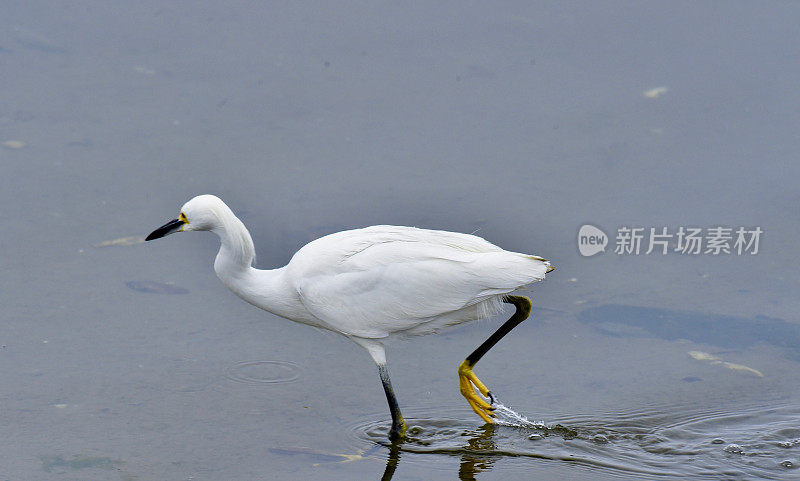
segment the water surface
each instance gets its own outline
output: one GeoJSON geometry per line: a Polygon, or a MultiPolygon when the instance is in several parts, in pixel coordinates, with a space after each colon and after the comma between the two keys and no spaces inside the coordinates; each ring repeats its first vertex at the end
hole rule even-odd
{"type": "Polygon", "coordinates": [[[357,2],[338,5],[128,2],[81,3],[0,2],[0,427],[0,475],[4,479],[158,480],[167,479],[673,479],[794,479],[800,471],[798,360],[800,189],[797,53],[800,6],[793,2],[528,2],[416,5],[357,2]],[[306,242],[337,230],[382,223],[474,232],[508,249],[546,256],[558,269],[531,291],[535,313],[483,359],[476,371],[508,407],[543,426],[483,426],[457,392],[456,366],[503,317],[388,346],[390,371],[401,404],[413,427],[408,442],[393,446],[385,440],[389,417],[375,367],[363,350],[339,336],[286,322],[244,304],[221,285],[210,268],[218,243],[212,235],[178,235],[146,245],[141,237],[176,215],[181,203],[202,192],[220,195],[252,230],[261,269],[281,266],[306,242]],[[612,234],[621,226],[762,227],[764,234],[758,255],[618,255],[608,251],[586,259],[577,252],[576,233],[587,222],[612,234]]]}

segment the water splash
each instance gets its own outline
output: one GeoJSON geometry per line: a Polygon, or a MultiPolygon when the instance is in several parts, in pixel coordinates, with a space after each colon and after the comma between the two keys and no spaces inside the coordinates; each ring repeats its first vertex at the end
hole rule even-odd
{"type": "Polygon", "coordinates": [[[540,429],[546,429],[547,427],[545,423],[541,421],[532,421],[508,407],[502,404],[497,397],[494,397],[492,406],[494,407],[494,412],[496,416],[495,420],[496,424],[505,426],[520,427],[540,429]]]}
{"type": "Polygon", "coordinates": [[[478,426],[471,412],[452,418],[452,409],[440,406],[409,409],[407,439],[396,445],[387,441],[390,423],[384,411],[377,411],[352,428],[352,451],[368,458],[367,450],[376,446],[395,447],[399,454],[389,456],[387,466],[411,465],[423,470],[446,469],[453,466],[438,456],[443,455],[454,459],[462,479],[475,479],[479,472],[491,470],[500,459],[504,460],[503,469],[509,478],[531,478],[531,472],[547,478],[563,463],[583,466],[616,477],[647,480],[670,479],[798,479],[797,451],[800,446],[800,430],[797,426],[800,410],[795,402],[775,402],[768,406],[673,406],[649,405],[633,411],[552,417],[547,422],[534,421],[506,406],[495,398],[493,404],[496,414],[495,423],[478,426]]]}

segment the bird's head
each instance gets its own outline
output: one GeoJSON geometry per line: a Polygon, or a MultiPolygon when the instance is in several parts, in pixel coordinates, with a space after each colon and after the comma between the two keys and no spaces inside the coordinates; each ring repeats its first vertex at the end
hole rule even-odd
{"type": "Polygon", "coordinates": [[[206,194],[197,196],[193,198],[184,204],[177,219],[171,220],[148,235],[145,240],[149,241],[163,237],[176,232],[211,230],[220,225],[220,214],[229,210],[222,200],[213,195],[206,194]]]}

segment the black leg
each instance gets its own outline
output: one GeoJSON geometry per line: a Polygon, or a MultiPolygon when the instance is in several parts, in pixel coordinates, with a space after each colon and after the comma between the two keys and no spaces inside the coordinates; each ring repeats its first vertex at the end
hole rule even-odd
{"type": "Polygon", "coordinates": [[[506,296],[503,301],[507,303],[512,304],[516,307],[515,313],[494,333],[465,359],[472,368],[483,356],[487,352],[501,339],[518,325],[529,317],[532,305],[532,303],[529,298],[521,296],[506,296]]]}
{"type": "Polygon", "coordinates": [[[515,313],[506,322],[463,361],[459,367],[460,391],[474,411],[487,423],[492,423],[494,398],[489,390],[477,377],[472,370],[476,363],[501,339],[529,316],[532,304],[529,298],[518,296],[506,296],[503,301],[512,304],[516,307],[515,313]],[[475,393],[475,387],[484,396],[491,400],[487,402],[475,393]]]}
{"type": "Polygon", "coordinates": [[[405,437],[407,427],[399,408],[391,383],[386,365],[384,364],[378,364],[379,373],[384,389],[389,406],[392,418],[392,426],[389,433],[389,439],[393,441],[405,437]]]}

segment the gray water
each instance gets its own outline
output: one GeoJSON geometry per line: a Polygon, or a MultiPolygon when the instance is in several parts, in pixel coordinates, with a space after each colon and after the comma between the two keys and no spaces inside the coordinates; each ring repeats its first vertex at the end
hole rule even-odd
{"type": "Polygon", "coordinates": [[[800,303],[798,203],[800,5],[794,2],[544,2],[401,4],[366,2],[310,5],[251,2],[1,2],[0,9],[0,480],[503,479],[794,479],[800,472],[800,303]],[[141,237],[177,214],[182,203],[201,192],[218,194],[238,213],[254,235],[261,269],[283,265],[305,242],[340,229],[387,223],[476,233],[507,249],[546,256],[558,269],[530,290],[535,312],[482,360],[476,371],[507,407],[540,425],[482,425],[457,392],[457,364],[503,320],[503,316],[388,346],[389,369],[411,431],[407,442],[392,445],[385,439],[390,418],[375,368],[364,350],[337,335],[288,322],[246,305],[225,289],[210,269],[218,243],[212,234],[182,234],[144,245],[141,237]],[[760,227],[764,232],[757,255],[615,254],[613,235],[622,226],[760,227]],[[605,253],[583,258],[577,249],[577,229],[588,222],[613,237],[605,253]]]}

